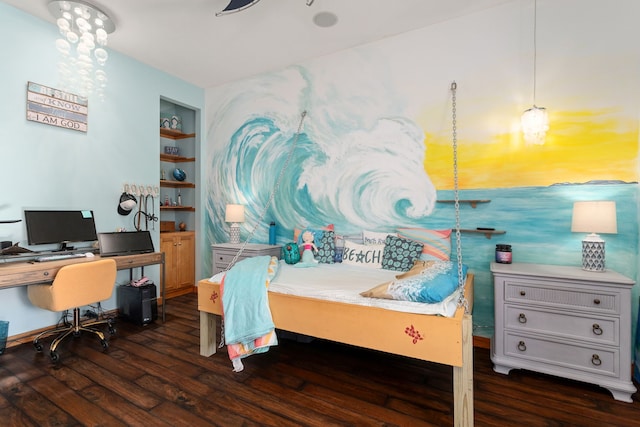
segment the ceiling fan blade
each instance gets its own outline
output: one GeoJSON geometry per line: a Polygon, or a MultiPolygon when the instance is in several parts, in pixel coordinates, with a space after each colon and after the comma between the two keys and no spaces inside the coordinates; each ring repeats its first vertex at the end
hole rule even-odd
{"type": "Polygon", "coordinates": [[[254,5],[261,0],[231,0],[227,6],[220,12],[216,13],[216,16],[219,16],[240,11],[250,7],[254,5]]]}

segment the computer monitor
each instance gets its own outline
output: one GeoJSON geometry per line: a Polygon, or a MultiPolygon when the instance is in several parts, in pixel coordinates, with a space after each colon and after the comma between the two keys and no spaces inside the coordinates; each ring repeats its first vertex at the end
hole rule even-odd
{"type": "Polygon", "coordinates": [[[133,231],[131,232],[115,232],[99,233],[98,238],[101,256],[115,256],[148,253],[154,252],[154,248],[151,236],[149,231],[133,231]]]}
{"type": "Polygon", "coordinates": [[[24,210],[27,235],[29,245],[33,245],[56,244],[60,245],[57,250],[68,250],[74,248],[67,245],[71,242],[88,242],[97,240],[97,236],[94,219],[93,211],[89,210],[24,210]]]}

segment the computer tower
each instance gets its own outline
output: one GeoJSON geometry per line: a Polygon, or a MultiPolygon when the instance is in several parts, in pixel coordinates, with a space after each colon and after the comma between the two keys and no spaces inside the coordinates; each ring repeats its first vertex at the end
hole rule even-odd
{"type": "Polygon", "coordinates": [[[157,297],[155,284],[151,283],[146,284],[138,287],[127,285],[122,285],[117,288],[117,297],[120,317],[126,320],[139,325],[145,325],[157,320],[157,297]]]}

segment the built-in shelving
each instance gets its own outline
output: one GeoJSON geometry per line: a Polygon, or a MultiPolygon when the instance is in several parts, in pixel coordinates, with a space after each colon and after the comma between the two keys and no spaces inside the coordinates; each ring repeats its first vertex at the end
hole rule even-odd
{"type": "MultiPolygon", "coordinates": [[[[468,199],[464,200],[458,200],[459,203],[469,203],[472,208],[476,208],[477,204],[482,203],[487,203],[491,202],[491,200],[485,199],[468,199]]],[[[455,200],[435,200],[439,203],[455,203],[455,200]]]]}
{"type": "Polygon", "coordinates": [[[160,159],[161,161],[177,163],[188,162],[194,162],[196,161],[195,157],[186,157],[161,153],[160,155],[160,159]]]}
{"type": "Polygon", "coordinates": [[[186,211],[195,212],[195,208],[190,206],[167,206],[161,205],[160,208],[161,210],[174,211],[186,211]]]}
{"type": "Polygon", "coordinates": [[[195,133],[183,133],[183,132],[167,128],[161,127],[160,130],[160,136],[165,138],[174,139],[174,140],[191,138],[195,137],[195,133]]]}
{"type": "Polygon", "coordinates": [[[195,188],[195,184],[190,182],[182,181],[178,181],[160,180],[160,186],[162,187],[179,188],[195,188]]]}

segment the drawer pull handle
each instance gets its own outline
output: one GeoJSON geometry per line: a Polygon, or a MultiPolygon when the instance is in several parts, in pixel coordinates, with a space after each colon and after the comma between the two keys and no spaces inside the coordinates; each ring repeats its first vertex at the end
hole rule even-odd
{"type": "Polygon", "coordinates": [[[524,313],[520,313],[518,319],[519,323],[523,324],[528,322],[525,314],[524,313]]]}
{"type": "Polygon", "coordinates": [[[520,296],[525,296],[526,294],[526,292],[522,290],[520,292],[520,296]]]}
{"type": "Polygon", "coordinates": [[[603,329],[598,325],[600,324],[593,324],[592,329],[594,334],[597,335],[602,335],[603,333],[603,329]]]}
{"type": "Polygon", "coordinates": [[[597,354],[593,354],[592,357],[591,361],[593,365],[598,366],[599,366],[603,363],[597,354]]]}
{"type": "Polygon", "coordinates": [[[524,341],[520,341],[517,347],[519,351],[526,351],[526,345],[524,341]]]}
{"type": "Polygon", "coordinates": [[[593,301],[595,305],[599,305],[601,301],[599,300],[601,299],[596,299],[598,298],[594,299],[594,301],[593,301]]]}

